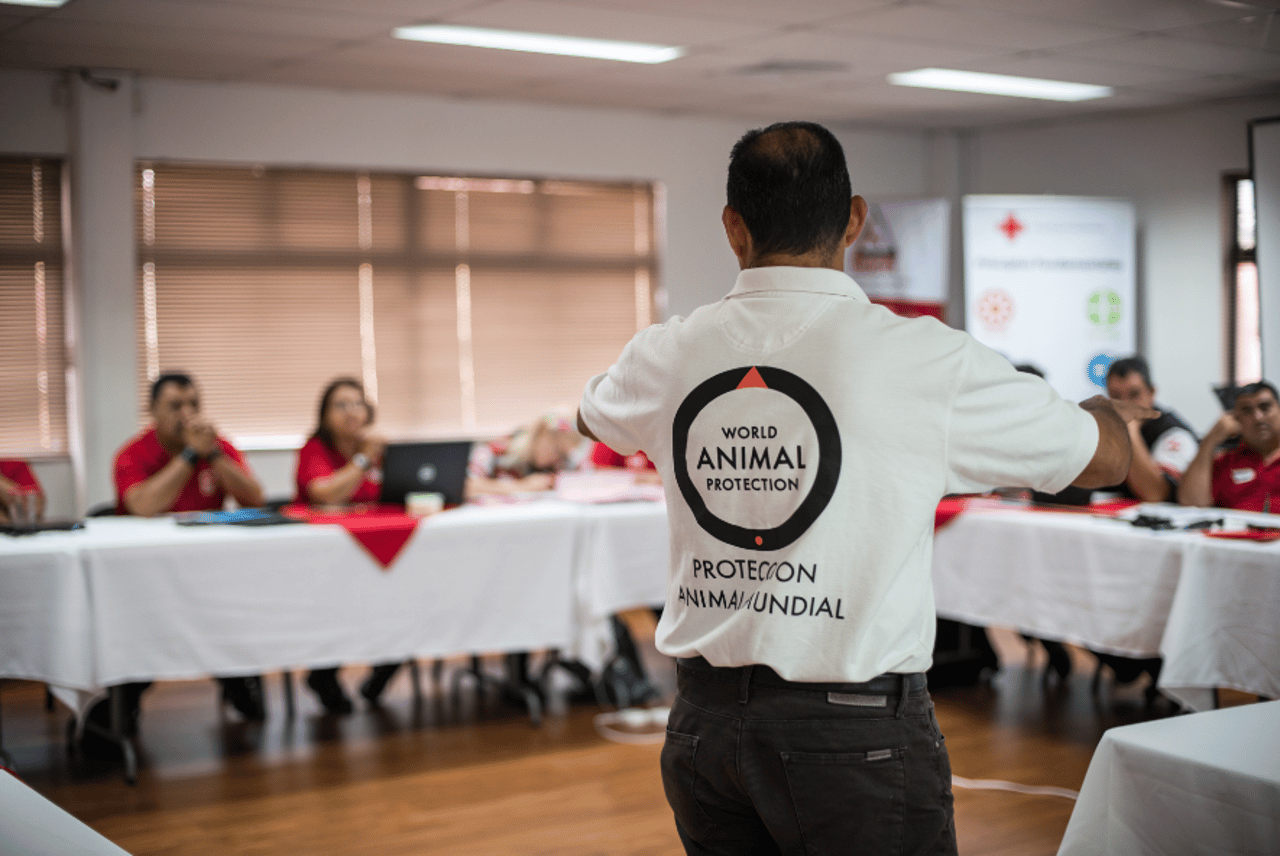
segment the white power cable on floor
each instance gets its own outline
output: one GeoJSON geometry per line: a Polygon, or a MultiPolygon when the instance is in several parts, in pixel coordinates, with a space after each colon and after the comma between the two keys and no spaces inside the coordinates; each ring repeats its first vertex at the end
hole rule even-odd
{"type": "Polygon", "coordinates": [[[598,734],[606,739],[616,742],[637,745],[641,745],[662,743],[665,738],[665,728],[670,711],[669,707],[657,707],[653,708],[632,708],[596,715],[593,721],[598,734]]]}
{"type": "Polygon", "coordinates": [[[952,775],[952,781],[953,787],[977,790],[995,790],[1034,795],[1056,796],[1072,800],[1076,800],[1080,794],[1077,790],[1047,786],[1033,786],[999,780],[974,780],[952,775]]]}

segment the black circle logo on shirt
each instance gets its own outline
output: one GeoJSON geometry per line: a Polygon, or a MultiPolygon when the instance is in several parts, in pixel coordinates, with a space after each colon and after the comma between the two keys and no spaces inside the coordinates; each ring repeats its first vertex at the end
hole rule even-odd
{"type": "Polygon", "coordinates": [[[673,463],[678,487],[698,523],[706,532],[724,543],[745,549],[760,551],[781,549],[795,542],[822,513],[834,494],[841,468],[842,450],[839,431],[830,408],[814,388],[797,375],[779,368],[764,366],[747,366],[724,371],[702,382],[686,397],[676,412],[673,424],[673,463]],[[788,519],[776,527],[761,529],[745,527],[724,520],[710,511],[688,472],[687,453],[690,428],[698,415],[712,402],[721,396],[746,388],[765,388],[785,395],[798,404],[810,420],[818,439],[819,456],[813,482],[808,493],[788,519]]]}

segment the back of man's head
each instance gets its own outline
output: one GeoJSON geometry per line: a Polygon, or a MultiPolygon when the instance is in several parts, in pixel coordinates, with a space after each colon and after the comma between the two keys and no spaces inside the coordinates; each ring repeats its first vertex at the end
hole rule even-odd
{"type": "Polygon", "coordinates": [[[1135,373],[1140,376],[1148,389],[1155,389],[1152,381],[1149,366],[1145,358],[1136,355],[1130,357],[1119,359],[1112,362],[1108,369],[1106,380],[1110,381],[1113,378],[1124,379],[1135,373]]]}
{"type": "Polygon", "coordinates": [[[852,190],[842,146],[832,133],[820,125],[806,122],[784,122],[748,132],[732,148],[728,173],[727,205],[741,216],[751,236],[757,256],[773,254],[802,255],[817,250],[825,254],[837,251],[849,222],[852,190]]]}

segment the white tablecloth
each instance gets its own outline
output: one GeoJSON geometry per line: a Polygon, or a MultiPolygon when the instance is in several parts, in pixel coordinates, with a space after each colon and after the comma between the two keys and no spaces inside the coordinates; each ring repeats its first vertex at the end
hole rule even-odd
{"type": "Polygon", "coordinates": [[[127,852],[4,770],[0,768],[0,854],[7,856],[128,856],[127,852]]]}
{"type": "Polygon", "coordinates": [[[979,503],[943,527],[935,537],[933,574],[938,614],[972,624],[1018,627],[1041,637],[1074,642],[1096,650],[1136,657],[1162,656],[1165,662],[1158,685],[1161,691],[1195,710],[1212,707],[1212,688],[1229,687],[1273,698],[1280,692],[1280,542],[1260,543],[1211,538],[1195,531],[1152,531],[1117,520],[1076,513],[1054,513],[979,503]]]}
{"type": "Polygon", "coordinates": [[[574,644],[566,653],[595,670],[612,651],[612,634],[607,621],[609,616],[629,608],[644,606],[659,606],[665,604],[669,543],[665,504],[649,502],[583,505],[579,561],[580,571],[576,576],[575,602],[578,610],[577,621],[580,629],[574,644]]]}
{"type": "Polygon", "coordinates": [[[0,539],[0,677],[30,678],[80,692],[76,701],[81,708],[94,691],[124,681],[258,673],[271,670],[478,652],[591,648],[612,612],[652,602],[652,581],[666,578],[665,507],[654,503],[587,505],[549,500],[531,503],[457,509],[423,520],[389,569],[381,568],[345,530],[337,526],[303,525],[264,527],[180,526],[170,519],[101,518],[88,521],[85,531],[0,539]]]}
{"type": "Polygon", "coordinates": [[[23,537],[0,537],[0,676],[47,681],[56,677],[56,684],[75,689],[88,689],[95,686],[88,590],[79,552],[85,532],[47,532],[23,537]]]}
{"type": "Polygon", "coordinates": [[[1171,854],[1221,854],[1270,856],[1280,851],[1280,702],[1269,702],[1188,715],[1110,729],[1098,744],[1059,850],[1059,856],[1167,856],[1171,854]]]}

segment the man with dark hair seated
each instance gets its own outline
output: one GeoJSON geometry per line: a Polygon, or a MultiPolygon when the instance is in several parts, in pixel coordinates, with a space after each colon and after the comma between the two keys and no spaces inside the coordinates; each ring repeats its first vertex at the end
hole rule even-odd
{"type": "MultiPolygon", "coordinates": [[[[218,435],[213,425],[201,415],[199,391],[192,377],[182,373],[164,373],[151,384],[150,407],[153,424],[128,441],[117,454],[114,467],[118,514],[148,517],[175,512],[222,510],[228,494],[242,507],[262,506],[265,493],[237,449],[218,435]]],[[[219,678],[223,698],[247,719],[260,720],[265,716],[260,677],[254,676],[219,678]]],[[[126,729],[135,731],[141,694],[150,683],[131,683],[123,686],[126,706],[126,729]]],[[[105,720],[107,706],[99,702],[89,716],[105,720]]]]}
{"type": "Polygon", "coordinates": [[[1145,502],[1176,501],[1178,484],[1184,472],[1198,451],[1199,442],[1194,433],[1176,413],[1156,406],[1154,402],[1156,392],[1146,360],[1139,355],[1114,361],[1108,369],[1106,380],[1107,395],[1114,400],[1129,401],[1157,411],[1159,415],[1154,419],[1129,424],[1133,456],[1128,475],[1124,483],[1112,489],[1145,502]]]}
{"type": "Polygon", "coordinates": [[[1223,414],[1206,436],[1197,455],[1185,472],[1179,491],[1181,504],[1204,507],[1212,506],[1266,512],[1280,512],[1280,398],[1274,385],[1263,380],[1242,387],[1237,390],[1231,410],[1223,414]]]}
{"type": "MultiPolygon", "coordinates": [[[[1114,400],[1131,402],[1158,412],[1156,418],[1128,423],[1133,453],[1126,481],[1107,490],[1146,502],[1176,502],[1179,483],[1200,447],[1196,435],[1175,412],[1155,406],[1156,391],[1147,361],[1136,355],[1114,361],[1109,367],[1106,379],[1107,395],[1114,400]]],[[[1119,683],[1131,683],[1145,672],[1151,674],[1153,687],[1162,666],[1162,658],[1135,658],[1095,651],[1091,651],[1100,662],[1110,667],[1119,683]]]]}

